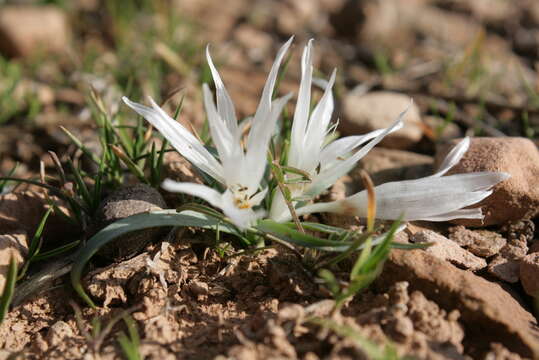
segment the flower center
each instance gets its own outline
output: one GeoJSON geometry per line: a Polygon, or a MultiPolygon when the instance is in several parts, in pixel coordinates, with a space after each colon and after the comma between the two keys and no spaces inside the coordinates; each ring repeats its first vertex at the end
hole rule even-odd
{"type": "Polygon", "coordinates": [[[234,204],[237,208],[242,209],[247,209],[253,207],[250,203],[250,197],[248,193],[248,187],[246,187],[240,184],[236,184],[235,186],[231,187],[231,192],[232,190],[234,204]]]}

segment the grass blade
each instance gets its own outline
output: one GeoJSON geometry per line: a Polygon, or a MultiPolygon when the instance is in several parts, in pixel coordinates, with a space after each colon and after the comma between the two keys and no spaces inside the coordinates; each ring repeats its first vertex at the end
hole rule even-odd
{"type": "Polygon", "coordinates": [[[2,296],[0,298],[0,324],[2,323],[7,313],[12,300],[15,288],[15,284],[17,280],[17,274],[18,270],[16,258],[12,255],[10,259],[8,271],[4,288],[2,296]]]}

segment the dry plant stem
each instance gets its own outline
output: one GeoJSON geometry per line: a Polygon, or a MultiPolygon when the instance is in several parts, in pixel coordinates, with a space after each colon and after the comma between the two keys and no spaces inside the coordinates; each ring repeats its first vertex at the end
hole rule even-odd
{"type": "Polygon", "coordinates": [[[363,184],[367,191],[368,198],[367,219],[367,228],[370,233],[374,230],[374,225],[376,214],[376,198],[373,181],[365,170],[361,170],[360,174],[363,184]]]}
{"type": "MultiPolygon", "coordinates": [[[[305,233],[305,231],[302,226],[298,216],[293,205],[291,201],[290,201],[286,198],[285,185],[278,180],[280,179],[277,179],[277,184],[279,188],[289,210],[295,224],[299,230],[303,233],[305,233]]],[[[274,162],[275,167],[280,165],[276,162],[274,162]]]]}

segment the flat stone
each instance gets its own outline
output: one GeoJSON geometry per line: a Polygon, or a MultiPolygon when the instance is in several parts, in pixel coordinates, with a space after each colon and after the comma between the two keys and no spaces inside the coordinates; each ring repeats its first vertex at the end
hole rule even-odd
{"type": "Polygon", "coordinates": [[[444,236],[429,230],[424,230],[414,234],[410,240],[415,243],[435,243],[431,246],[424,250],[425,251],[441,260],[445,260],[462,268],[474,271],[479,270],[487,266],[487,262],[483,259],[474,255],[468,251],[462,248],[457,244],[444,236]]]}
{"type": "Polygon", "coordinates": [[[377,281],[378,286],[389,286],[399,281],[409,281],[410,291],[418,290],[424,293],[426,297],[433,300],[446,311],[459,310],[461,314],[460,323],[464,325],[466,337],[474,340],[474,347],[479,352],[487,353],[492,342],[503,343],[509,350],[530,358],[539,357],[539,329],[536,318],[512,295],[505,290],[500,284],[489,281],[469,271],[462,270],[422,250],[395,250],[391,251],[389,258],[380,277],[377,281]]]}
{"type": "Polygon", "coordinates": [[[404,119],[404,127],[401,129],[386,136],[380,144],[380,146],[397,149],[405,149],[410,147],[416,143],[422,138],[423,132],[421,126],[421,119],[419,109],[415,104],[410,105],[410,99],[407,95],[391,92],[381,91],[379,92],[373,92],[362,95],[352,92],[346,95],[343,100],[343,118],[340,124],[340,129],[344,135],[355,135],[362,134],[379,129],[385,128],[394,123],[400,113],[410,107],[404,119]]]}
{"type": "Polygon", "coordinates": [[[71,31],[68,25],[67,17],[64,11],[58,7],[50,6],[12,5],[10,6],[2,6],[0,13],[0,52],[10,56],[19,56],[23,57],[33,55],[41,52],[58,53],[65,52],[69,45],[70,35],[71,31]]]}
{"type": "MultiPolygon", "coordinates": [[[[470,148],[459,163],[450,170],[450,174],[490,171],[509,173],[512,177],[495,186],[493,194],[480,203],[485,215],[484,221],[470,219],[454,221],[467,226],[479,226],[498,225],[517,220],[533,218],[539,214],[539,188],[536,183],[536,179],[539,178],[539,152],[533,142],[528,139],[516,137],[507,137],[503,138],[472,138],[470,148]]],[[[446,146],[440,148],[436,155],[437,164],[442,160],[458,140],[453,140],[446,146]]]]}
{"type": "Polygon", "coordinates": [[[522,259],[521,259],[519,272],[522,285],[527,294],[534,297],[539,298],[539,252],[535,252],[527,255],[522,259]]]}
{"type": "Polygon", "coordinates": [[[489,257],[499,253],[502,248],[506,245],[507,241],[499,234],[495,232],[484,230],[469,230],[462,226],[457,226],[450,229],[449,239],[464,247],[473,254],[482,257],[489,257]]]}

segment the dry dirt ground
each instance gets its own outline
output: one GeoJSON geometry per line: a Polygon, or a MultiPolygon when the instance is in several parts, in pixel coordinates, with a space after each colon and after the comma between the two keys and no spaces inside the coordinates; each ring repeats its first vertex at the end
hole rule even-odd
{"type": "MultiPolygon", "coordinates": [[[[11,309],[0,328],[0,359],[114,359],[125,358],[118,341],[120,331],[128,332],[124,318],[132,318],[140,338],[140,354],[147,359],[367,359],[365,338],[374,343],[377,351],[393,347],[399,355],[425,359],[539,359],[539,329],[532,298],[524,289],[539,280],[538,261],[532,275],[522,273],[522,259],[539,252],[536,214],[538,197],[536,177],[526,174],[526,216],[478,230],[452,224],[413,223],[399,237],[399,241],[440,241],[431,250],[393,250],[379,278],[365,291],[357,295],[337,313],[329,293],[292,252],[280,246],[258,251],[247,251],[238,247],[210,246],[212,233],[191,230],[165,233],[130,259],[112,262],[103,258],[92,261],[83,283],[100,307],[96,311],[86,306],[72,290],[65,276],[11,309]]],[[[211,42],[223,76],[241,117],[252,113],[277,46],[293,34],[297,44],[289,68],[298,70],[299,49],[311,36],[316,39],[316,67],[325,75],[338,66],[337,113],[345,125],[351,121],[344,112],[344,99],[358,91],[393,91],[412,96],[417,105],[419,136],[403,148],[382,148],[373,152],[359,164],[379,182],[423,176],[432,172],[436,148],[443,142],[466,135],[529,137],[531,148],[536,150],[539,127],[539,2],[532,0],[506,1],[393,0],[381,1],[327,0],[305,1],[247,1],[166,1],[165,9],[197,25],[195,34],[174,33],[179,38],[191,36],[199,55],[187,65],[201,67],[204,44],[211,42]]],[[[95,47],[101,55],[90,70],[97,74],[108,66],[119,68],[124,65],[117,36],[121,29],[106,12],[103,2],[80,0],[61,10],[71,27],[43,26],[39,33],[68,31],[68,36],[56,36],[55,52],[69,56],[39,58],[38,65],[28,60],[33,45],[21,44],[19,48],[0,48],[5,59],[25,59],[25,87],[19,90],[20,109],[3,119],[0,130],[0,173],[5,176],[17,161],[22,164],[15,174],[22,177],[38,177],[40,159],[48,170],[54,168],[45,153],[51,149],[66,155],[76,152],[58,126],[62,124],[95,146],[95,129],[87,119],[86,83],[90,81],[103,98],[118,104],[125,78],[112,79],[102,74],[89,80],[81,59],[73,60],[73,54],[95,47]],[[29,93],[42,104],[40,113],[29,120],[29,93]]],[[[165,99],[180,86],[185,94],[183,118],[199,128],[204,119],[199,90],[201,71],[183,71],[185,64],[163,49],[164,37],[137,51],[151,52],[152,61],[162,61],[165,69],[159,84],[134,80],[142,94],[156,90],[165,99]]],[[[20,196],[0,204],[0,233],[11,241],[32,233],[40,218],[43,201],[20,196]]],[[[53,223],[44,238],[48,247],[78,231],[53,223]]],[[[177,159],[168,159],[168,176],[184,179],[195,176],[177,159]]],[[[340,195],[350,183],[360,182],[354,172],[334,187],[330,196],[340,195]]],[[[297,89],[298,71],[291,71],[281,85],[281,92],[297,89]]],[[[153,21],[160,27],[166,27],[162,12],[141,17],[141,29],[153,21]]],[[[322,217],[321,222],[356,227],[358,219],[322,217]]],[[[169,208],[178,205],[178,198],[163,193],[169,208]]],[[[180,99],[173,96],[168,104],[171,113],[180,99]]],[[[530,174],[539,174],[537,163],[530,165],[530,174]]],[[[0,36],[4,20],[0,4],[0,36]]],[[[21,42],[33,37],[29,29],[21,42]]]]}

